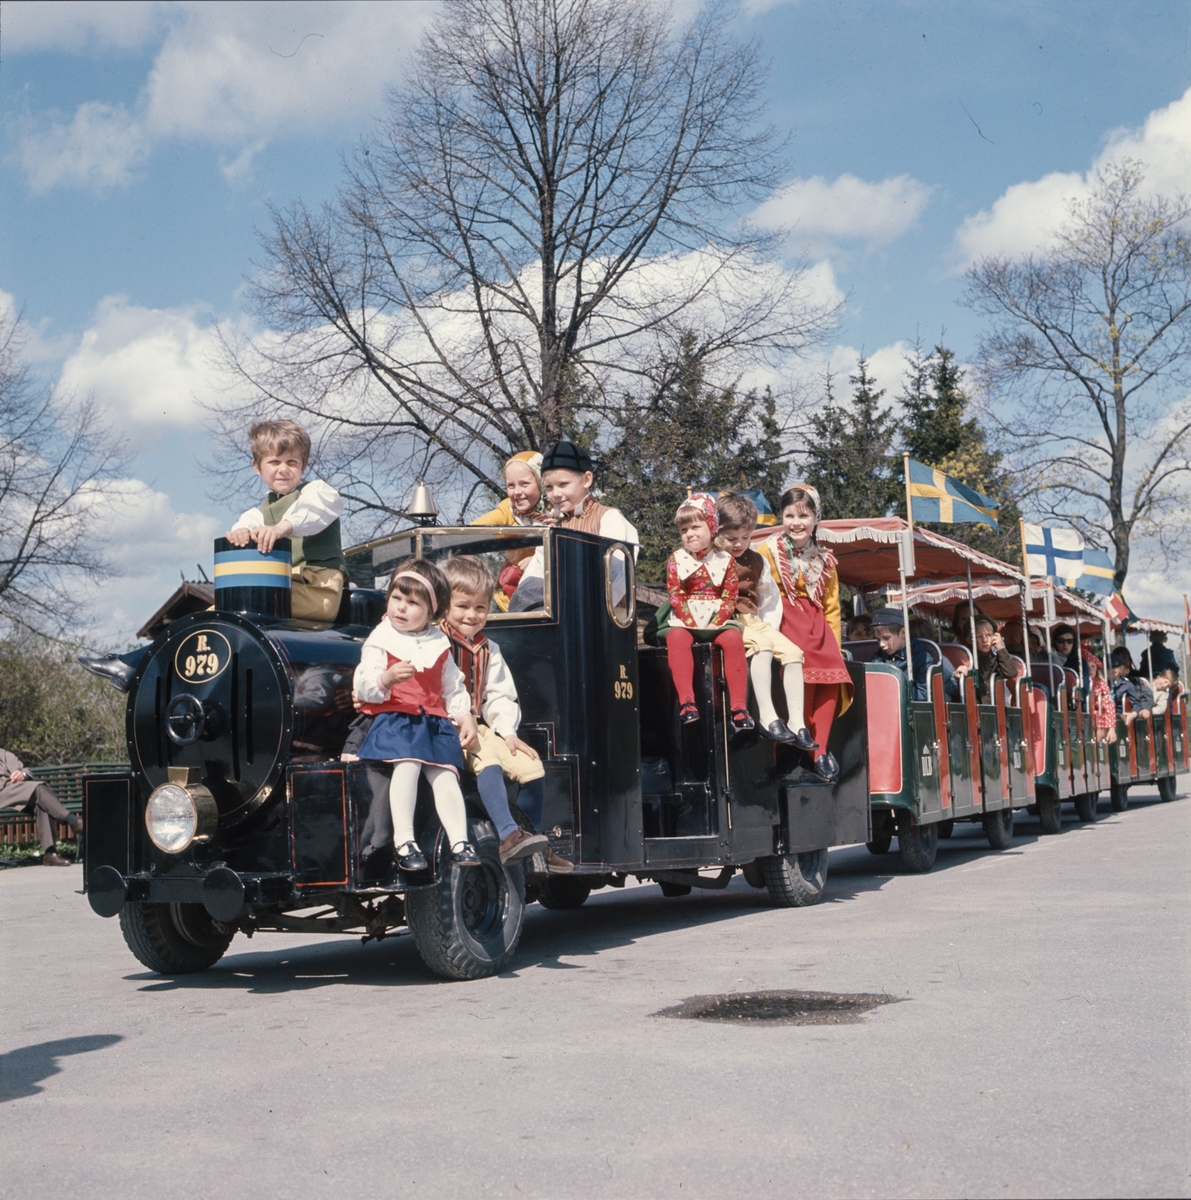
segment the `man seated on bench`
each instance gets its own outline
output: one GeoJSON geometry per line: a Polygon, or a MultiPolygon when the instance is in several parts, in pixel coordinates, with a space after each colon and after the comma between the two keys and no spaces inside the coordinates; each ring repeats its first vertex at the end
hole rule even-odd
{"type": "MultiPolygon", "coordinates": [[[[883,607],[872,615],[872,632],[880,647],[870,661],[892,665],[906,673],[906,636],[902,610],[894,607],[883,607]]],[[[925,642],[913,637],[909,640],[913,677],[913,701],[928,701],[927,678],[929,668],[935,665],[934,657],[925,642]]],[[[945,694],[948,699],[959,701],[962,697],[953,676],[954,669],[944,657],[940,664],[943,673],[945,694]]]]}
{"type": "Polygon", "coordinates": [[[50,787],[29,776],[18,756],[0,748],[0,809],[12,809],[35,814],[37,834],[43,848],[42,865],[71,866],[70,860],[58,854],[55,849],[54,821],[68,823],[77,833],[82,827],[82,819],[69,813],[50,787]]]}

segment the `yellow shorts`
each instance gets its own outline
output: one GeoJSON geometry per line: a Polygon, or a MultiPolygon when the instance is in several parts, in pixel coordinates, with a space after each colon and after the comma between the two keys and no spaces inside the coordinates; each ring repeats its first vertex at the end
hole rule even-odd
{"type": "Polygon", "coordinates": [[[495,765],[500,767],[504,775],[520,785],[542,778],[545,772],[543,764],[523,752],[514,753],[510,750],[506,741],[482,722],[478,726],[479,740],[476,748],[464,751],[465,765],[476,775],[488,767],[495,765]]]}
{"type": "Polygon", "coordinates": [[[784,665],[803,662],[804,656],[802,650],[794,643],[753,614],[739,614],[738,618],[743,624],[743,637],[746,657],[751,657],[760,652],[772,652],[777,663],[784,665]]]}
{"type": "Polygon", "coordinates": [[[302,566],[292,570],[291,616],[296,619],[320,622],[333,622],[338,614],[342,594],[345,584],[345,575],[337,569],[302,566]]]}

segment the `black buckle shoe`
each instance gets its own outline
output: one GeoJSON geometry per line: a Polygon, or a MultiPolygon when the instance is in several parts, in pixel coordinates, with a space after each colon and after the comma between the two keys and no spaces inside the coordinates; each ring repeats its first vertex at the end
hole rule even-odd
{"type": "Polygon", "coordinates": [[[749,713],[745,710],[737,710],[732,712],[731,717],[731,725],[735,733],[744,733],[752,731],[756,728],[755,723],[749,713]]]}
{"type": "Polygon", "coordinates": [[[420,872],[429,870],[429,864],[419,848],[414,842],[406,842],[396,850],[396,859],[398,867],[405,872],[420,872]]]}
{"type": "Polygon", "coordinates": [[[815,761],[814,771],[817,776],[827,782],[834,783],[838,780],[840,769],[839,765],[832,754],[828,751],[818,756],[815,761]]]}
{"type": "Polygon", "coordinates": [[[451,847],[451,853],[456,863],[466,866],[476,866],[481,865],[481,858],[469,842],[460,842],[451,847]]]}
{"type": "Polygon", "coordinates": [[[808,729],[804,727],[791,735],[791,742],[796,748],[805,752],[810,753],[818,749],[818,745],[814,740],[808,729]]]}
{"type": "Polygon", "coordinates": [[[793,744],[795,736],[782,720],[776,719],[767,726],[762,727],[760,731],[765,738],[780,744],[793,744]]]}
{"type": "Polygon", "coordinates": [[[700,720],[700,717],[697,706],[693,703],[689,703],[681,706],[679,710],[680,721],[684,724],[691,724],[700,720]]]}

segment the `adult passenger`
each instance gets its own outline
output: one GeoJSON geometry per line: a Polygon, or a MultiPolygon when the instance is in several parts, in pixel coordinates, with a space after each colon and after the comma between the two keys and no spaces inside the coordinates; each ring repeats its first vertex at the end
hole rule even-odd
{"type": "Polygon", "coordinates": [[[54,821],[69,823],[77,833],[83,826],[82,818],[69,813],[50,787],[29,776],[19,758],[10,752],[0,749],[0,809],[11,809],[35,814],[38,837],[43,849],[42,864],[53,866],[71,866],[71,861],[55,852],[54,821]]]}
{"type": "Polygon", "coordinates": [[[1165,672],[1172,671],[1177,680],[1179,673],[1179,664],[1176,655],[1166,644],[1167,635],[1164,631],[1155,630],[1150,633],[1150,645],[1147,650],[1143,651],[1140,658],[1140,673],[1145,676],[1152,676],[1156,679],[1165,672]]]}

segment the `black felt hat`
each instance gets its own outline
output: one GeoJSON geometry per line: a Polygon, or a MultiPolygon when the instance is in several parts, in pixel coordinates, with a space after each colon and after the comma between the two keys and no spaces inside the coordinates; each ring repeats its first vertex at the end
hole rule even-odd
{"type": "Polygon", "coordinates": [[[871,623],[874,628],[881,627],[902,628],[904,624],[904,614],[900,608],[890,607],[882,607],[872,614],[871,623]]]}
{"type": "Polygon", "coordinates": [[[542,473],[555,469],[563,469],[581,473],[590,471],[594,472],[594,463],[585,448],[563,439],[547,451],[543,457],[541,468],[542,473]]]}

